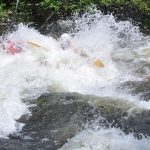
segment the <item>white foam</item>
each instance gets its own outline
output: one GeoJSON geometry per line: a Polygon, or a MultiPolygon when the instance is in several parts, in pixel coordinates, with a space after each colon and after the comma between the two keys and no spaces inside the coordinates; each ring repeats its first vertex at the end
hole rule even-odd
{"type": "Polygon", "coordinates": [[[140,140],[133,138],[135,137],[131,134],[126,135],[126,134],[121,131],[120,129],[112,128],[106,129],[102,128],[98,130],[85,130],[78,134],[74,137],[72,139],[68,140],[68,143],[67,143],[61,148],[58,150],[130,150],[128,149],[137,150],[149,150],[150,148],[150,144],[149,139],[146,139],[144,138],[140,140]]]}
{"type": "Polygon", "coordinates": [[[19,119],[20,116],[24,114],[27,110],[25,104],[24,104],[20,101],[20,97],[19,97],[17,89],[16,89],[13,87],[7,87],[3,88],[0,88],[0,121],[0,138],[3,137],[7,138],[7,135],[10,133],[17,132],[15,131],[20,131],[23,126],[23,124],[16,123],[15,119],[16,120],[19,119]]]}
{"type": "MultiPolygon", "coordinates": [[[[72,41],[76,48],[86,52],[89,56],[87,59],[73,52],[72,48],[64,51],[60,48],[60,43],[51,37],[42,35],[33,29],[20,24],[17,31],[6,35],[7,39],[22,47],[22,52],[15,55],[8,54],[0,46],[0,96],[0,112],[2,112],[0,118],[0,136],[5,136],[17,130],[15,119],[19,118],[23,113],[27,112],[27,107],[22,100],[25,99],[32,99],[38,97],[41,93],[56,91],[60,92],[64,91],[71,92],[78,92],[84,94],[90,94],[100,96],[121,97],[122,99],[126,99],[144,107],[148,108],[150,102],[139,102],[138,99],[131,97],[126,93],[118,93],[115,88],[118,83],[124,80],[129,81],[135,80],[136,81],[141,80],[141,77],[135,75],[133,71],[135,67],[133,64],[129,68],[128,57],[128,53],[134,61],[136,58],[132,52],[137,48],[147,46],[149,37],[142,36],[138,29],[128,22],[116,22],[114,17],[111,15],[104,16],[98,11],[93,14],[87,13],[82,18],[76,17],[74,23],[75,27],[70,34],[74,35],[72,41]],[[98,68],[93,65],[94,60],[101,59],[104,64],[104,68],[98,68]],[[121,59],[122,64],[120,68],[120,62],[115,60],[121,59]],[[2,117],[4,113],[6,117],[2,117]],[[36,45],[30,43],[32,43],[38,44],[36,45]],[[14,107],[10,107],[11,104],[14,107]]],[[[140,58],[144,56],[139,53],[140,58]]],[[[6,39],[2,42],[6,43],[6,39]]],[[[68,24],[71,25],[72,21],[68,24]]]]}

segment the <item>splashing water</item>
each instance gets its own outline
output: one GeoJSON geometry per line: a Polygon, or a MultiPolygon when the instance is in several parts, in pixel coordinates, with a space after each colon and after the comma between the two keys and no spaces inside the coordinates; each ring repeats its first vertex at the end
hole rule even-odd
{"type": "MultiPolygon", "coordinates": [[[[76,53],[70,48],[67,50],[62,50],[58,41],[49,36],[45,36],[30,28],[21,24],[19,25],[17,30],[5,36],[6,38],[22,48],[21,52],[14,55],[8,53],[0,46],[0,58],[1,62],[0,67],[0,129],[0,137],[6,137],[10,133],[15,132],[21,129],[23,125],[21,124],[17,124],[15,120],[25,113],[28,113],[28,106],[24,103],[28,100],[36,98],[43,93],[50,92],[78,92],[87,95],[105,96],[117,98],[134,103],[134,106],[141,107],[149,110],[150,102],[139,101],[138,96],[133,96],[127,91],[122,91],[115,89],[122,83],[128,81],[143,81],[145,76],[149,76],[150,68],[146,67],[144,68],[144,72],[137,72],[137,70],[142,69],[140,64],[143,62],[149,63],[149,54],[150,46],[149,44],[150,38],[144,36],[139,32],[138,27],[133,26],[130,22],[126,21],[117,23],[112,15],[103,15],[98,11],[92,13],[85,13],[82,17],[74,16],[72,20],[59,22],[62,26],[66,25],[70,27],[71,29],[69,33],[73,36],[72,41],[75,47],[85,52],[89,57],[83,57],[76,53]],[[94,60],[101,59],[104,64],[104,68],[98,68],[93,65],[94,60]],[[65,22],[71,22],[68,24],[65,22]]],[[[122,141],[124,141],[124,149],[129,149],[130,144],[135,149],[139,149],[150,140],[146,139],[139,140],[134,139],[133,135],[126,135],[118,129],[111,128],[109,129],[103,129],[96,131],[84,131],[80,133],[72,139],[64,146],[66,150],[69,144],[71,148],[67,149],[107,149],[121,149],[122,141]]],[[[1,42],[5,44],[7,43],[6,39],[2,39],[1,42]]]]}
{"type": "Polygon", "coordinates": [[[100,130],[87,130],[83,131],[77,135],[73,138],[68,141],[68,143],[63,146],[60,150],[126,150],[130,149],[135,150],[149,150],[150,148],[149,140],[147,139],[143,139],[141,140],[135,139],[133,135],[132,134],[126,135],[120,130],[115,128],[105,129],[101,128],[100,130]]]}

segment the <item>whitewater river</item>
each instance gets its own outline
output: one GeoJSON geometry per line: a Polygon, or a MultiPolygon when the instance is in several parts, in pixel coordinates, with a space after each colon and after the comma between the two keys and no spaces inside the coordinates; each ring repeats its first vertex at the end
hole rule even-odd
{"type": "MultiPolygon", "coordinates": [[[[6,38],[22,48],[21,52],[14,55],[7,53],[1,46],[0,49],[0,122],[0,138],[8,138],[9,134],[20,131],[24,125],[15,121],[19,119],[23,114],[30,113],[28,102],[44,93],[59,92],[74,92],[86,95],[93,95],[99,97],[107,97],[125,102],[130,106],[128,111],[132,113],[136,110],[137,111],[145,110],[149,111],[150,107],[149,99],[145,100],[141,95],[143,93],[133,94],[128,86],[123,88],[124,83],[132,82],[136,83],[149,81],[150,67],[149,68],[150,58],[150,36],[145,36],[139,31],[138,27],[134,26],[128,21],[124,21],[116,22],[114,17],[111,15],[102,15],[97,10],[94,14],[87,13],[81,17],[74,16],[72,20],[59,21],[60,26],[70,28],[69,34],[72,35],[72,42],[75,47],[85,52],[89,57],[83,57],[76,53],[70,48],[63,50],[60,45],[59,39],[54,39],[50,34],[46,36],[42,35],[35,30],[24,25],[20,24],[17,30],[6,35],[1,40],[2,43],[7,44],[6,38]],[[97,67],[92,63],[99,58],[104,63],[104,67],[97,67]]],[[[80,132],[70,139],[66,144],[62,146],[61,150],[145,150],[150,150],[150,139],[143,136],[140,140],[134,137],[132,133],[126,135],[121,129],[109,126],[109,128],[97,127],[97,124],[93,122],[92,128],[88,128],[80,132]]],[[[88,102],[92,105],[98,105],[98,102],[92,100],[88,102]]]]}

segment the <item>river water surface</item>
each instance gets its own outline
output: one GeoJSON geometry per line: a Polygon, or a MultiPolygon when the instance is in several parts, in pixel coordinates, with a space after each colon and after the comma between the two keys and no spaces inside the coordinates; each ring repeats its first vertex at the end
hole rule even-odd
{"type": "MultiPolygon", "coordinates": [[[[95,11],[95,13],[87,13],[80,17],[74,16],[72,20],[59,21],[60,26],[70,28],[68,32],[72,37],[73,45],[86,53],[89,57],[83,57],[76,53],[70,48],[63,50],[60,46],[59,40],[54,39],[50,34],[46,36],[42,35],[35,30],[24,25],[20,24],[17,30],[6,35],[0,40],[6,45],[6,39],[12,41],[17,45],[21,46],[22,50],[21,52],[14,55],[7,53],[1,46],[0,51],[0,114],[0,138],[8,138],[9,134],[20,131],[24,125],[15,121],[23,115],[23,114],[30,113],[28,102],[44,93],[59,92],[76,92],[87,96],[92,95],[99,97],[109,97],[109,102],[112,98],[126,103],[130,106],[128,111],[132,114],[134,110],[139,111],[143,110],[148,112],[150,108],[149,98],[145,99],[144,92],[132,92],[134,87],[128,86],[128,84],[149,83],[150,67],[150,36],[145,36],[139,31],[138,27],[134,26],[128,21],[120,21],[116,22],[114,16],[110,15],[102,15],[99,11],[95,11]],[[98,59],[102,60],[104,64],[103,68],[96,67],[93,63],[98,59]],[[30,44],[34,43],[38,45],[30,44]]],[[[60,149],[63,150],[130,150],[150,150],[150,142],[149,138],[144,137],[140,139],[135,138],[132,133],[126,135],[121,129],[113,127],[105,128],[102,126],[97,127],[97,123],[93,122],[92,127],[88,127],[73,137],[60,149]]],[[[92,105],[98,105],[98,101],[92,101],[88,102],[92,105]]]]}

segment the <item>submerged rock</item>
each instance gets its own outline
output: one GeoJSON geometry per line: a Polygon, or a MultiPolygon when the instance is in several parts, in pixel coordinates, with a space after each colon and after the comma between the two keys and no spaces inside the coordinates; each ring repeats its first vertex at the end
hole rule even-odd
{"type": "Polygon", "coordinates": [[[122,89],[130,89],[130,91],[133,95],[137,95],[142,99],[140,100],[149,101],[150,99],[150,80],[149,76],[146,80],[145,78],[145,81],[141,81],[137,82],[138,81],[132,81],[126,82],[122,84],[122,89]]]}
{"type": "Polygon", "coordinates": [[[43,95],[37,99],[30,102],[31,105],[30,110],[32,114],[33,115],[24,115],[17,121],[25,124],[25,125],[20,133],[10,135],[8,140],[3,140],[3,138],[0,142],[0,148],[9,148],[13,149],[14,147],[19,150],[26,149],[40,149],[40,150],[44,149],[53,150],[57,149],[67,142],[67,139],[72,137],[83,128],[83,124],[86,124],[87,121],[93,119],[96,112],[94,109],[94,107],[82,101],[80,101],[80,97],[76,94],[51,93],[53,94],[43,95]],[[17,145],[17,147],[14,146],[17,145]]]}
{"type": "Polygon", "coordinates": [[[29,150],[38,150],[36,149],[45,150],[55,150],[63,146],[67,141],[69,139],[88,127],[92,127],[94,121],[98,119],[97,126],[114,127],[120,127],[125,133],[134,132],[137,137],[142,133],[145,135],[150,135],[150,112],[144,111],[137,108],[138,110],[131,111],[133,107],[134,107],[132,103],[128,103],[120,99],[116,100],[108,97],[104,98],[103,97],[87,96],[75,93],[52,93],[40,96],[38,99],[30,101],[30,108],[31,114],[27,114],[21,117],[18,121],[25,124],[21,132],[9,135],[9,139],[0,139],[0,149],[29,150]]]}

